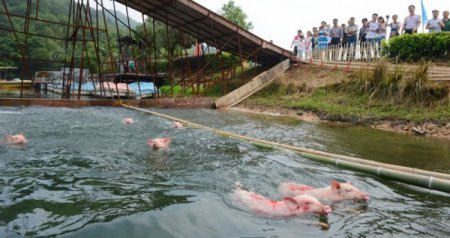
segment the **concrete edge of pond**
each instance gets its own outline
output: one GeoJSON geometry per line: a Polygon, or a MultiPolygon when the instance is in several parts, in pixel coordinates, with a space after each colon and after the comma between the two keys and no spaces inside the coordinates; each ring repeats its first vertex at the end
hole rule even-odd
{"type": "Polygon", "coordinates": [[[277,148],[290,150],[296,152],[305,158],[339,167],[371,174],[381,178],[389,179],[429,189],[450,193],[450,174],[440,173],[402,166],[389,164],[336,154],[310,149],[253,138],[212,128],[160,113],[128,105],[122,105],[126,108],[135,110],[150,114],[171,120],[183,122],[188,126],[206,129],[214,132],[219,135],[232,138],[248,141],[258,147],[269,149],[273,149],[277,148]]]}
{"type": "Polygon", "coordinates": [[[123,104],[142,107],[169,108],[190,108],[195,109],[199,108],[206,109],[211,109],[214,105],[214,99],[203,97],[201,98],[161,98],[155,99],[133,100],[89,100],[59,99],[47,99],[25,98],[0,98],[0,106],[8,106],[12,107],[23,106],[35,106],[58,107],[78,108],[81,107],[94,107],[98,106],[103,107],[119,107],[123,104]]]}

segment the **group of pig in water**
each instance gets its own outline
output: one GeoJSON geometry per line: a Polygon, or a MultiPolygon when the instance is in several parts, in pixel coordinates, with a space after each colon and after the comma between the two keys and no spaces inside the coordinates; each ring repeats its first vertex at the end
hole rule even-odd
{"type": "Polygon", "coordinates": [[[255,214],[267,217],[286,217],[314,213],[321,215],[328,215],[331,211],[331,206],[323,204],[319,201],[332,202],[347,200],[362,201],[369,201],[369,195],[361,191],[355,187],[348,181],[345,183],[340,183],[333,180],[329,187],[321,188],[316,188],[302,184],[288,183],[282,183],[278,188],[283,200],[279,201],[272,200],[253,192],[248,191],[241,189],[239,185],[231,195],[234,204],[255,214]]]}
{"type": "MultiPolygon", "coordinates": [[[[0,145],[15,146],[23,146],[27,144],[28,142],[23,133],[18,133],[20,134],[13,135],[9,134],[5,135],[2,141],[0,141],[0,145]]],[[[169,145],[171,141],[172,140],[168,137],[164,138],[162,138],[148,139],[147,143],[151,148],[156,149],[161,149],[168,148],[169,145]]],[[[129,125],[133,124],[135,123],[134,119],[130,117],[127,117],[122,120],[122,123],[129,125]]],[[[173,125],[174,128],[182,128],[183,124],[180,122],[174,122],[173,125]]]]}
{"type": "MultiPolygon", "coordinates": [[[[320,201],[331,202],[347,200],[369,201],[369,195],[361,191],[352,185],[349,181],[345,183],[340,183],[335,181],[331,181],[331,186],[323,188],[316,188],[306,185],[291,183],[283,183],[277,188],[283,197],[280,201],[271,200],[257,193],[243,190],[239,185],[231,195],[234,204],[257,215],[269,217],[286,217],[312,213],[323,215],[328,215],[331,211],[331,206],[322,204],[320,201]]],[[[22,146],[27,144],[27,138],[21,133],[16,135],[5,134],[3,141],[0,141],[0,145],[22,146]]],[[[148,139],[147,143],[151,149],[167,149],[171,141],[170,137],[160,138],[148,139]]],[[[134,124],[134,118],[127,117],[122,120],[122,123],[129,125],[134,124]]],[[[178,129],[183,127],[183,123],[179,122],[174,122],[173,127],[178,129]]]]}

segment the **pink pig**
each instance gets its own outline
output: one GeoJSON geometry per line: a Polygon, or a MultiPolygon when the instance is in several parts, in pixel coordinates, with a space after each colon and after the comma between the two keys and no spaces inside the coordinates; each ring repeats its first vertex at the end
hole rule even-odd
{"type": "Polygon", "coordinates": [[[284,195],[288,195],[292,196],[299,195],[303,194],[310,195],[320,200],[336,201],[347,200],[356,200],[369,201],[369,195],[361,191],[355,187],[351,185],[350,180],[345,183],[340,183],[333,180],[331,182],[331,186],[324,188],[316,188],[305,185],[300,184],[288,183],[283,183],[279,186],[278,190],[284,195]]]}
{"type": "Polygon", "coordinates": [[[123,119],[122,122],[122,123],[127,124],[133,124],[134,123],[134,119],[130,117],[127,117],[123,119]]]}
{"type": "Polygon", "coordinates": [[[259,195],[254,192],[245,191],[238,187],[231,195],[233,202],[240,207],[250,210],[253,213],[261,216],[270,217],[287,217],[311,213],[315,213],[323,215],[328,215],[331,211],[330,206],[321,204],[316,198],[308,195],[300,195],[293,197],[285,197],[280,201],[271,200],[261,195],[259,195]]]}
{"type": "Polygon", "coordinates": [[[148,145],[154,149],[160,149],[167,148],[171,142],[171,139],[168,137],[164,138],[160,138],[150,139],[147,140],[148,145]]]}
{"type": "Polygon", "coordinates": [[[173,123],[173,127],[177,129],[183,128],[183,123],[181,122],[176,121],[173,123]]]}
{"type": "Polygon", "coordinates": [[[23,145],[27,144],[27,140],[23,134],[24,133],[22,133],[15,135],[11,135],[9,134],[5,135],[4,140],[0,143],[4,144],[11,145],[23,145]]]}

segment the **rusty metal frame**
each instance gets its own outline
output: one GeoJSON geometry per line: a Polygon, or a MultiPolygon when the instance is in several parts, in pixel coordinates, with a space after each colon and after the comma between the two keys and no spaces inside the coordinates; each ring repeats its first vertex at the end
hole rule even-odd
{"type": "MultiPolygon", "coordinates": [[[[117,72],[117,63],[125,60],[122,50],[118,49],[119,60],[114,58],[112,43],[116,33],[119,39],[125,27],[127,31],[126,35],[145,42],[143,48],[138,44],[139,54],[133,44],[126,47],[131,47],[131,53],[127,52],[135,62],[135,76],[142,70],[146,75],[150,74],[155,83],[160,61],[167,62],[167,67],[170,83],[170,89],[172,94],[177,83],[174,79],[174,62],[178,60],[182,63],[180,84],[185,94],[191,87],[193,95],[199,95],[207,89],[214,83],[223,81],[223,91],[228,92],[228,83],[236,77],[236,70],[240,67],[244,72],[244,62],[250,59],[263,65],[269,65],[273,62],[279,62],[285,55],[285,51],[269,44],[251,33],[240,28],[214,13],[189,0],[112,0],[113,10],[106,9],[103,0],[92,0],[95,4],[95,17],[91,12],[90,0],[70,0],[67,23],[39,18],[40,0],[27,0],[27,7],[25,15],[8,12],[6,1],[2,0],[5,11],[0,11],[0,15],[7,16],[10,28],[0,27],[0,31],[13,32],[17,48],[20,52],[23,67],[22,76],[28,71],[27,63],[35,59],[28,58],[28,37],[35,36],[64,41],[64,59],[60,61],[48,60],[63,65],[63,89],[62,98],[71,98],[71,91],[75,91],[71,83],[75,78],[74,67],[79,64],[80,74],[78,79],[79,85],[76,99],[80,99],[83,70],[89,68],[90,72],[97,72],[101,94],[106,96],[106,91],[102,82],[110,80],[106,71],[117,72]],[[210,59],[205,57],[206,52],[202,49],[202,57],[206,60],[194,62],[186,47],[187,34],[197,39],[197,44],[207,43],[208,47],[213,46],[217,51],[210,59]],[[40,22],[64,27],[66,37],[49,36],[29,31],[32,22],[40,22]],[[165,36],[168,41],[177,40],[181,47],[177,47],[176,52],[164,53],[161,46],[157,45],[156,38],[156,21],[165,25],[165,36]],[[129,8],[141,10],[144,33],[131,28],[129,8]],[[116,3],[124,4],[126,11],[126,20],[122,20],[117,17],[116,3]],[[234,58],[230,65],[225,68],[223,52],[231,53],[239,57],[239,61],[234,58]],[[116,31],[109,31],[106,14],[110,15],[114,18],[116,31]],[[14,26],[12,18],[26,19],[22,30],[14,26]],[[220,65],[216,72],[206,72],[207,67],[216,62],[220,65]],[[176,36],[169,36],[169,26],[178,31],[176,36]],[[153,35],[149,36],[146,24],[152,24],[153,35]],[[25,40],[21,43],[17,34],[25,34],[25,40]],[[106,47],[101,47],[100,39],[106,39],[106,47]],[[212,81],[216,73],[220,73],[219,79],[212,81]],[[32,2],[36,3],[35,12],[32,12],[32,2]],[[185,12],[187,7],[192,8],[192,12],[185,12]],[[90,63],[94,58],[96,62],[95,67],[90,63]],[[108,49],[100,54],[100,48],[108,49]],[[77,53],[81,53],[81,58],[77,58],[77,53]],[[150,17],[152,21],[146,19],[145,16],[150,17]],[[103,26],[99,25],[102,20],[103,26]]],[[[141,91],[140,80],[137,76],[138,88],[141,91]]],[[[90,81],[95,84],[93,74],[90,81]]],[[[120,96],[116,84],[117,98],[120,96]]]]}

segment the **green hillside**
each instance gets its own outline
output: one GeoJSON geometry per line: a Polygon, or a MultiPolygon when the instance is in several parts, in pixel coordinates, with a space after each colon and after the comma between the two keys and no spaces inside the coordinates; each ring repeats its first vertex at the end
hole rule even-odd
{"type": "MultiPolygon", "coordinates": [[[[61,63],[53,63],[48,61],[61,61],[64,59],[66,46],[64,40],[59,40],[56,38],[65,39],[68,33],[66,25],[68,21],[70,9],[70,0],[53,0],[39,1],[39,12],[36,11],[36,1],[32,1],[32,6],[30,10],[30,16],[39,20],[30,20],[28,43],[28,47],[25,49],[25,35],[19,32],[24,32],[25,26],[25,20],[22,16],[26,16],[27,5],[27,1],[6,0],[7,9],[0,3],[0,66],[11,66],[22,67],[21,52],[26,50],[29,61],[28,65],[31,72],[38,70],[56,70],[64,65],[61,63]],[[6,10],[12,15],[11,20],[14,28],[18,33],[15,35],[11,32],[7,30],[12,28],[8,18],[5,14],[6,10]],[[42,20],[57,22],[62,24],[50,24],[42,20]],[[19,44],[16,43],[15,37],[19,39],[19,44]],[[51,38],[40,37],[41,35],[50,37],[51,38]]],[[[114,51],[114,57],[118,55],[116,38],[117,40],[116,19],[106,11],[106,21],[112,48],[114,51]]],[[[106,47],[106,34],[100,33],[99,37],[100,41],[100,54],[106,58],[107,52],[106,47]]],[[[89,56],[92,60],[91,65],[95,64],[95,53],[93,43],[87,45],[90,54],[89,56]]],[[[124,25],[119,22],[119,30],[122,36],[127,35],[129,31],[124,25]]],[[[81,43],[77,43],[75,47],[74,56],[80,56],[81,52],[81,43]]],[[[98,16],[100,28],[105,28],[101,10],[99,10],[98,16]]],[[[117,11],[117,16],[122,22],[127,23],[126,15],[117,11]]],[[[91,14],[94,26],[97,20],[95,9],[91,7],[91,14]]],[[[130,18],[130,25],[135,28],[140,24],[130,18]]],[[[86,38],[91,39],[90,31],[86,31],[86,38]]],[[[78,39],[82,39],[82,32],[78,31],[78,39]]],[[[73,34],[73,29],[69,29],[69,35],[73,34]]],[[[70,59],[71,51],[67,53],[70,59]]]]}

